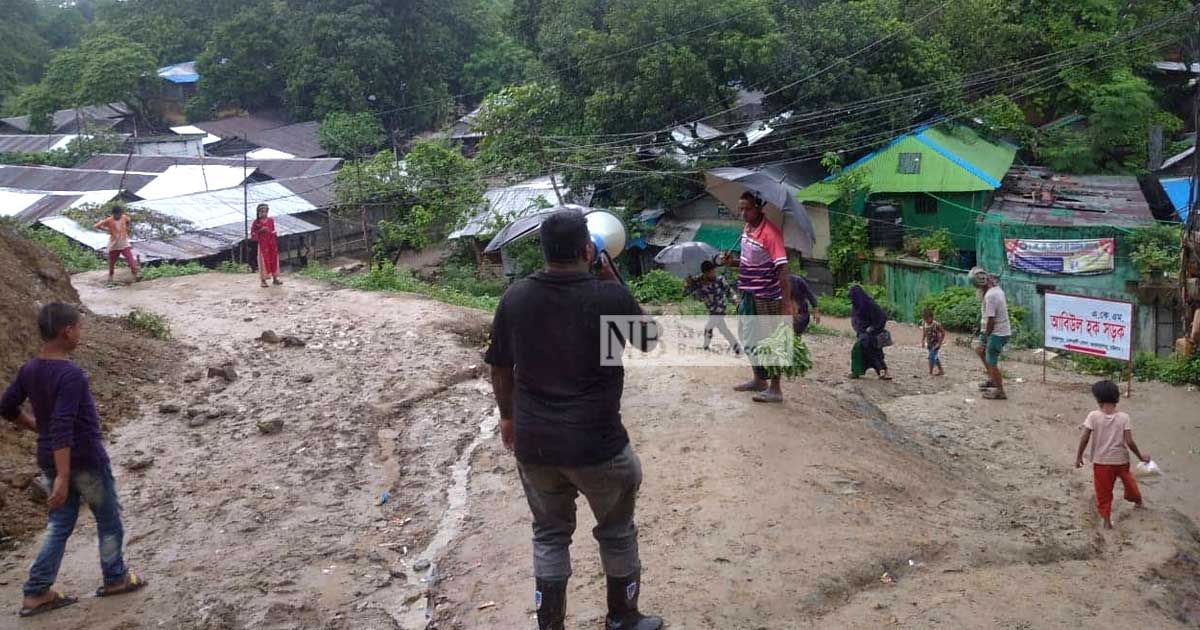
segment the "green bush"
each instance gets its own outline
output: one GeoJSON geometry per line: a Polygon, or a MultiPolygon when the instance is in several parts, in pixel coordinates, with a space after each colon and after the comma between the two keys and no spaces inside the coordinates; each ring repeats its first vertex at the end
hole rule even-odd
{"type": "Polygon", "coordinates": [[[28,227],[19,229],[21,236],[44,247],[57,257],[69,273],[77,273],[105,268],[104,263],[95,252],[82,246],[76,244],[57,232],[46,229],[28,227]]]}
{"type": "Polygon", "coordinates": [[[847,216],[835,224],[830,244],[827,250],[827,258],[830,270],[837,279],[850,280],[857,278],[859,269],[862,263],[860,256],[864,256],[869,251],[868,242],[868,224],[866,219],[856,216],[847,216]]]}
{"type": "Polygon", "coordinates": [[[1023,325],[1015,325],[1007,348],[1015,350],[1038,348],[1043,345],[1043,337],[1033,330],[1023,325]]]}
{"type": "Polygon", "coordinates": [[[191,262],[184,265],[169,263],[143,267],[140,274],[143,280],[150,280],[195,275],[211,271],[197,262],[191,262]]]}
{"type": "Polygon", "coordinates": [[[135,307],[125,318],[126,324],[132,329],[159,339],[168,339],[171,335],[171,329],[168,321],[164,316],[135,307]]]}
{"type": "Polygon", "coordinates": [[[243,263],[237,263],[231,260],[227,260],[221,262],[216,269],[217,272],[231,274],[242,274],[251,273],[254,271],[249,264],[243,263]]]}
{"type": "Polygon", "coordinates": [[[914,320],[919,320],[926,307],[932,311],[934,316],[947,330],[970,333],[978,330],[980,320],[981,304],[974,289],[964,287],[954,286],[945,289],[939,293],[932,293],[920,298],[914,309],[914,320]]]}
{"type": "Polygon", "coordinates": [[[409,271],[396,269],[389,261],[367,272],[351,275],[341,275],[316,263],[311,263],[301,271],[301,275],[318,280],[330,282],[346,287],[365,291],[404,292],[424,295],[445,303],[486,310],[494,310],[499,301],[499,297],[473,295],[454,288],[426,282],[417,278],[409,271]]]}
{"type": "Polygon", "coordinates": [[[481,275],[473,264],[452,263],[444,266],[437,278],[437,284],[471,295],[486,297],[498,297],[502,295],[507,285],[507,280],[503,277],[492,275],[481,275]]]}
{"type": "Polygon", "coordinates": [[[1154,353],[1146,352],[1139,352],[1134,357],[1134,373],[1137,378],[1142,381],[1146,381],[1159,380],[1162,375],[1162,369],[1163,363],[1154,353]]]}
{"type": "Polygon", "coordinates": [[[947,260],[956,254],[957,248],[954,243],[951,234],[949,230],[945,228],[940,228],[920,239],[920,248],[923,252],[931,250],[938,250],[942,260],[947,260]]]}
{"type": "Polygon", "coordinates": [[[1177,270],[1180,263],[1180,226],[1158,223],[1131,230],[1126,240],[1132,252],[1131,258],[1138,271],[1147,275],[1152,272],[1168,272],[1177,270]]]}
{"type": "Polygon", "coordinates": [[[629,281],[628,288],[636,300],[640,303],[649,304],[678,302],[683,300],[684,282],[661,269],[655,269],[629,281]]]}
{"type": "Polygon", "coordinates": [[[1126,367],[1125,362],[1082,354],[1073,353],[1068,355],[1075,371],[1085,374],[1109,378],[1113,380],[1119,380],[1126,367]]]}

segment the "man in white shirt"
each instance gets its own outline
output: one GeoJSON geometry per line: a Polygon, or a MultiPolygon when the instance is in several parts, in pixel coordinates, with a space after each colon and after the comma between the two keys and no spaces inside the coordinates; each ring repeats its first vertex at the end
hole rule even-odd
{"type": "Polygon", "coordinates": [[[998,286],[998,279],[982,268],[976,267],[969,272],[969,277],[981,296],[981,333],[975,349],[977,354],[982,360],[989,379],[981,385],[984,398],[992,400],[1007,400],[1002,375],[998,366],[1001,353],[1011,335],[1011,329],[1005,292],[998,286]]]}

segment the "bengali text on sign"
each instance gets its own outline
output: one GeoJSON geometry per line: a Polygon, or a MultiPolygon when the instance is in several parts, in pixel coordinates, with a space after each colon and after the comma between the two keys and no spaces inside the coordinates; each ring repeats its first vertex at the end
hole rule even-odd
{"type": "Polygon", "coordinates": [[[1045,347],[1125,361],[1131,360],[1133,316],[1133,303],[1106,300],[1048,292],[1045,295],[1045,347]]]}

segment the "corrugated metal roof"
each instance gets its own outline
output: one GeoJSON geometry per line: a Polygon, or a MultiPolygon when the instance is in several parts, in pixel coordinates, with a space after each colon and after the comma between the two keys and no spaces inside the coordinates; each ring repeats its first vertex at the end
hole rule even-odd
{"type": "MultiPolygon", "coordinates": [[[[242,167],[243,161],[241,157],[234,158],[154,156],[132,156],[120,154],[99,154],[90,158],[79,166],[79,168],[101,170],[124,170],[127,166],[130,171],[153,173],[160,173],[175,165],[184,164],[198,164],[242,167]]],[[[257,169],[258,174],[275,179],[282,179],[318,175],[334,172],[343,161],[339,158],[298,159],[247,160],[246,164],[251,169],[257,169]]]]}
{"type": "Polygon", "coordinates": [[[285,152],[270,148],[259,148],[247,153],[248,159],[259,160],[280,160],[295,159],[297,156],[285,152]]]}
{"type": "Polygon", "coordinates": [[[1163,163],[1159,170],[1162,170],[1170,168],[1182,162],[1192,156],[1195,152],[1195,146],[1193,145],[1185,150],[1163,162],[1163,163]]]}
{"type": "Polygon", "coordinates": [[[0,134],[0,153],[41,153],[66,148],[68,144],[79,136],[71,134],[35,135],[15,134],[0,134]]]}
{"type": "Polygon", "coordinates": [[[189,84],[198,82],[200,77],[195,68],[195,61],[188,61],[159,68],[157,72],[158,76],[164,80],[172,83],[181,84],[189,84]]]}
{"type": "Polygon", "coordinates": [[[89,204],[102,205],[118,197],[120,191],[94,191],[79,193],[49,193],[42,191],[32,191],[8,189],[0,189],[0,216],[12,216],[27,224],[32,224],[43,218],[57,215],[66,209],[89,204]]]}
{"type": "MultiPolygon", "coordinates": [[[[557,205],[557,199],[549,175],[524,181],[509,187],[491,188],[484,193],[487,207],[473,217],[461,228],[451,233],[448,238],[452,240],[464,237],[476,237],[494,234],[500,227],[517,219],[534,214],[543,209],[557,205]]],[[[561,175],[556,175],[556,180],[565,202],[585,204],[591,200],[574,200],[561,175]]]]}
{"type": "Polygon", "coordinates": [[[122,171],[73,169],[39,166],[22,166],[0,165],[0,187],[53,192],[65,192],[123,189],[136,190],[148,185],[158,174],[138,173],[131,172],[123,175],[122,171]]]}
{"type": "Polygon", "coordinates": [[[265,202],[271,206],[271,215],[276,217],[312,211],[328,205],[332,202],[333,196],[331,188],[333,176],[329,174],[315,177],[256,183],[243,187],[229,188],[207,192],[137,202],[128,205],[132,211],[145,209],[188,222],[194,230],[203,230],[242,221],[244,209],[252,216],[257,205],[265,202]]]}
{"type": "Polygon", "coordinates": [[[172,197],[238,186],[256,171],[252,169],[248,171],[239,166],[217,165],[172,165],[148,184],[136,191],[137,196],[148,200],[172,197]]]}
{"type": "MultiPolygon", "coordinates": [[[[186,233],[168,241],[141,241],[133,244],[136,254],[143,260],[183,261],[203,258],[216,255],[235,247],[244,240],[244,223],[240,222],[219,226],[206,230],[186,233]]],[[[319,227],[293,216],[274,217],[277,236],[282,237],[319,231],[319,227]]]]}
{"type": "MultiPolygon", "coordinates": [[[[55,133],[70,133],[78,131],[77,123],[82,119],[85,127],[100,128],[109,128],[115,125],[132,113],[128,106],[123,103],[112,103],[103,105],[93,105],[72,109],[59,110],[53,114],[52,128],[55,133]]],[[[29,132],[31,119],[27,115],[0,119],[0,123],[24,132],[29,132]]]]}
{"type": "Polygon", "coordinates": [[[180,126],[170,127],[171,131],[177,134],[184,135],[199,134],[206,135],[202,142],[205,146],[221,141],[221,138],[195,126],[189,125],[180,126]]]}
{"type": "Polygon", "coordinates": [[[645,237],[645,242],[649,245],[660,247],[666,247],[674,244],[693,240],[703,224],[700,220],[686,221],[663,217],[658,222],[652,232],[645,237]]]}
{"type": "Polygon", "coordinates": [[[312,158],[327,156],[329,152],[320,146],[317,137],[319,122],[315,121],[310,121],[267,130],[254,134],[250,134],[246,139],[250,142],[261,147],[283,152],[297,157],[312,158]]]}
{"type": "MultiPolygon", "coordinates": [[[[1153,64],[1156,69],[1167,72],[1176,72],[1185,73],[1189,71],[1189,65],[1182,62],[1166,61],[1160,61],[1153,64]]],[[[1191,66],[1191,73],[1200,74],[1200,63],[1193,63],[1191,66]]]]}
{"type": "Polygon", "coordinates": [[[1018,167],[1012,169],[1004,179],[1003,186],[984,220],[991,222],[1048,226],[1098,226],[1133,227],[1154,222],[1154,217],[1136,178],[1116,176],[1084,176],[1057,174],[1041,168],[1018,167]]]}
{"type": "Polygon", "coordinates": [[[216,120],[194,123],[191,126],[224,139],[239,137],[260,133],[268,129],[279,128],[288,125],[286,121],[271,116],[259,115],[251,116],[233,116],[216,120]]]}
{"type": "Polygon", "coordinates": [[[0,216],[7,217],[15,217],[47,196],[44,193],[36,192],[6,189],[0,189],[0,216]]]}
{"type": "MultiPolygon", "coordinates": [[[[136,256],[142,261],[182,261],[199,259],[215,255],[233,248],[244,240],[244,222],[240,221],[179,235],[169,240],[136,240],[132,243],[136,256]]],[[[70,219],[61,216],[42,219],[41,224],[97,251],[106,250],[108,243],[108,235],[79,225],[70,219]]],[[[279,237],[319,231],[319,227],[293,216],[280,216],[275,218],[276,232],[279,237]]]]}

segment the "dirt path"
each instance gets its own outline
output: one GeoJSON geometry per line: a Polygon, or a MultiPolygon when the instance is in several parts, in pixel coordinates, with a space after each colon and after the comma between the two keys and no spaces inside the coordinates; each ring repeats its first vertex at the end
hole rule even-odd
{"type": "MultiPolygon", "coordinates": [[[[1158,458],[1169,474],[1145,484],[1151,509],[1136,514],[1121,505],[1114,534],[1096,529],[1088,474],[1070,468],[1077,425],[1091,406],[1081,377],[1059,372],[1043,387],[1038,365],[1009,362],[1013,400],[996,404],[978,399],[978,360],[959,347],[946,351],[947,379],[927,379],[913,329],[896,327],[897,347],[888,353],[897,381],[844,380],[850,339],[835,336],[809,337],[819,368],[805,379],[786,384],[787,405],[765,408],[727,390],[747,369],[629,369],[623,411],[645,471],[639,514],[645,575],[644,607],[664,615],[675,629],[928,627],[987,628],[1200,627],[1200,535],[1187,517],[1200,518],[1200,446],[1195,391],[1139,384],[1128,404],[1142,447],[1158,458]]],[[[207,274],[106,290],[92,274],[75,280],[84,301],[97,312],[117,314],[137,306],[166,314],[181,345],[175,371],[141,388],[145,413],[120,425],[112,449],[128,525],[129,560],[156,581],[146,592],[121,600],[84,599],[81,606],[28,624],[0,616],[0,627],[42,628],[517,629],[533,628],[528,513],[511,458],[494,437],[494,408],[479,356],[488,316],[411,296],[357,293],[294,278],[282,289],[260,290],[250,277],[207,274]],[[307,341],[300,349],[255,341],[266,328],[307,341]],[[191,378],[230,362],[238,378],[191,378]],[[278,434],[262,435],[256,424],[275,419],[285,423],[278,434]],[[180,413],[157,412],[162,402],[177,403],[180,413]]],[[[603,616],[603,584],[586,505],[581,503],[570,603],[570,627],[599,627],[603,616]]],[[[89,520],[70,545],[61,586],[83,595],[96,587],[94,532],[89,520]]],[[[28,544],[0,570],[5,594],[14,605],[33,546],[28,544]]]]}

